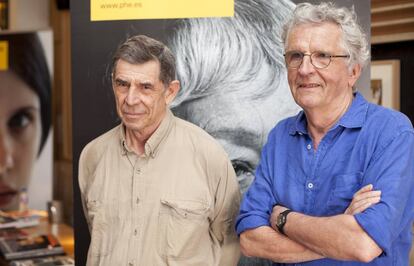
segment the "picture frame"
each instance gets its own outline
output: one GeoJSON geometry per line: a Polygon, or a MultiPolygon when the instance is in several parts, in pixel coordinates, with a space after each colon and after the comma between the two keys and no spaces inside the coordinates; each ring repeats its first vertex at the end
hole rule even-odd
{"type": "Polygon", "coordinates": [[[400,60],[375,60],[371,62],[371,85],[369,101],[383,106],[397,110],[400,110],[400,60]]]}

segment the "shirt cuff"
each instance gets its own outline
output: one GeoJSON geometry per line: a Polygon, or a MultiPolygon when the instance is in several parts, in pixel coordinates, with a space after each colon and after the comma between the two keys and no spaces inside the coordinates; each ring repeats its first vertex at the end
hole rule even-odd
{"type": "Polygon", "coordinates": [[[236,226],[236,230],[238,235],[247,230],[256,228],[262,226],[270,226],[269,219],[269,217],[265,217],[257,215],[249,215],[239,219],[236,226]]]}
{"type": "Polygon", "coordinates": [[[388,238],[386,233],[387,229],[383,227],[371,218],[367,216],[367,215],[363,213],[359,213],[354,216],[356,220],[358,223],[362,228],[376,243],[383,251],[383,253],[379,256],[387,256],[385,255],[390,253],[389,252],[391,240],[389,239],[388,238]]]}

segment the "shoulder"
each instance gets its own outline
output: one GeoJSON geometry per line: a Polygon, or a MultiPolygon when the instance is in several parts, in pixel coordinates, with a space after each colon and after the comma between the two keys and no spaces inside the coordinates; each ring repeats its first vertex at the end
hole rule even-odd
{"type": "Polygon", "coordinates": [[[96,164],[105,153],[109,147],[113,146],[119,143],[119,139],[120,125],[119,125],[99,136],[88,143],[83,149],[80,156],[79,162],[80,166],[84,166],[89,168],[96,164]]]}
{"type": "Polygon", "coordinates": [[[385,139],[394,138],[402,133],[407,132],[414,132],[413,127],[409,118],[404,114],[400,112],[387,108],[373,104],[369,104],[367,112],[366,121],[364,128],[369,130],[376,131],[385,139]]]}
{"type": "Polygon", "coordinates": [[[175,117],[176,131],[181,137],[184,143],[184,146],[194,150],[196,153],[200,153],[206,155],[218,157],[221,159],[227,159],[227,154],[223,148],[216,139],[215,139],[204,130],[196,125],[182,119],[175,117]]]}
{"type": "Polygon", "coordinates": [[[413,127],[408,117],[402,113],[394,110],[373,104],[369,104],[365,121],[361,132],[364,140],[367,145],[374,147],[374,157],[380,156],[392,143],[404,143],[414,138],[414,132],[413,127]]]}
{"type": "Polygon", "coordinates": [[[119,143],[119,133],[120,125],[119,125],[91,141],[84,148],[81,153],[79,161],[78,180],[80,189],[82,193],[86,193],[95,179],[94,175],[102,158],[104,158],[105,154],[110,150],[112,151],[111,147],[116,147],[116,144],[119,143]]]}
{"type": "Polygon", "coordinates": [[[284,152],[289,149],[288,147],[291,143],[291,138],[297,134],[302,134],[300,129],[301,125],[299,121],[304,117],[301,110],[297,115],[286,118],[278,122],[274,128],[268,134],[266,142],[261,151],[261,155],[262,159],[267,158],[273,160],[276,155],[284,152]]]}
{"type": "Polygon", "coordinates": [[[300,111],[297,115],[285,118],[278,122],[275,126],[269,133],[268,138],[268,142],[272,141],[276,141],[279,138],[285,137],[287,135],[296,133],[298,129],[297,126],[299,122],[298,121],[302,118],[303,114],[303,111],[300,111]]]}

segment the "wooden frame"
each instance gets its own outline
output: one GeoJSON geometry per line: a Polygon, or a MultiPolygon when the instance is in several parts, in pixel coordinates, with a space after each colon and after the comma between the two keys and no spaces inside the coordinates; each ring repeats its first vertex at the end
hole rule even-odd
{"type": "Polygon", "coordinates": [[[400,108],[400,60],[382,60],[378,61],[371,61],[371,85],[370,96],[368,100],[375,103],[392,109],[399,110],[400,108]]]}

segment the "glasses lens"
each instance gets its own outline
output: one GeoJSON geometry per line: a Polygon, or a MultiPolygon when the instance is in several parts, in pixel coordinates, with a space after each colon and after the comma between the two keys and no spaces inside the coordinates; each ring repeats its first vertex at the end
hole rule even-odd
{"type": "Polygon", "coordinates": [[[315,52],[311,54],[311,60],[313,65],[317,68],[325,68],[329,65],[331,60],[331,56],[329,54],[321,52],[315,52]]]}
{"type": "Polygon", "coordinates": [[[299,66],[302,62],[304,54],[300,52],[295,51],[291,51],[291,52],[286,53],[285,58],[287,66],[291,68],[295,68],[299,66]]]}

